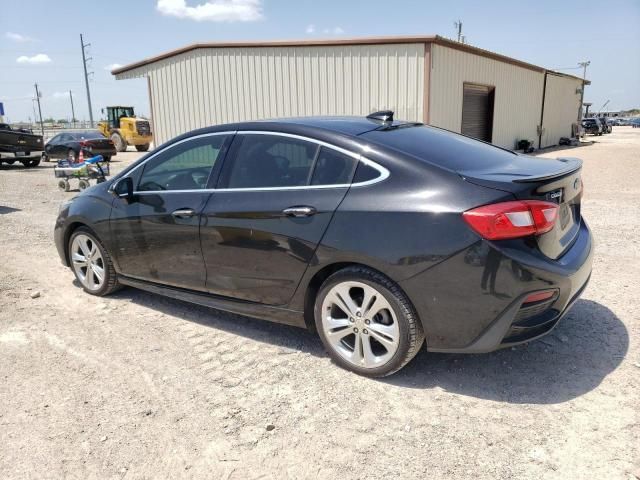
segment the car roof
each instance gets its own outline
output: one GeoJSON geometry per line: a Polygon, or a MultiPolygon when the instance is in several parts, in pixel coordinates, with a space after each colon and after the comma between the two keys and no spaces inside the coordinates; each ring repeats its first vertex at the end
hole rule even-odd
{"type": "MultiPolygon", "coordinates": [[[[369,119],[365,117],[351,116],[315,116],[311,117],[295,117],[270,120],[266,120],[267,122],[291,126],[299,126],[313,128],[318,128],[348,135],[353,135],[357,136],[378,128],[383,125],[381,121],[369,119]]],[[[397,124],[406,123],[396,121],[392,124],[397,124]]]]}

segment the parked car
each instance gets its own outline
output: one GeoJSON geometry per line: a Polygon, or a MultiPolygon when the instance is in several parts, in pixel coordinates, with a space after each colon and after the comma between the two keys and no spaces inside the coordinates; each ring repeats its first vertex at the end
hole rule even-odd
{"type": "Polygon", "coordinates": [[[609,123],[609,119],[606,117],[599,117],[598,119],[600,123],[602,128],[602,132],[607,134],[612,133],[612,127],[609,123]]]}
{"type": "Polygon", "coordinates": [[[67,159],[74,164],[77,160],[82,149],[83,155],[88,156],[102,155],[105,161],[110,161],[112,157],[117,154],[116,149],[112,141],[99,132],[95,131],[81,131],[79,132],[66,132],[56,135],[47,142],[42,157],[45,161],[60,159],[67,159]]]}
{"type": "Polygon", "coordinates": [[[581,123],[583,130],[585,134],[602,135],[602,126],[600,122],[595,118],[583,118],[581,123]]]}
{"type": "Polygon", "coordinates": [[[91,188],[63,204],[55,225],[55,240],[62,262],[71,268],[83,290],[92,295],[105,296],[126,285],[206,306],[316,330],[334,362],[366,376],[385,376],[402,368],[423,347],[436,352],[486,352],[533,340],[551,331],[580,295],[589,280],[593,253],[591,233],[581,215],[581,160],[568,158],[540,160],[447,131],[419,124],[394,121],[392,112],[379,112],[368,117],[306,118],[221,125],[183,134],[141,158],[113,178],[91,188]]]}
{"type": "Polygon", "coordinates": [[[0,164],[5,163],[12,165],[16,162],[20,162],[26,167],[34,167],[39,164],[43,148],[43,139],[41,135],[33,134],[31,130],[20,128],[15,130],[9,125],[5,123],[0,123],[0,164]]]}

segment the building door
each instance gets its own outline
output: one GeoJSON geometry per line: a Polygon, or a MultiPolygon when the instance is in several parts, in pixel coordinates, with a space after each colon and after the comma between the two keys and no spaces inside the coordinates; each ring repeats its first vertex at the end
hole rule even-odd
{"type": "Polygon", "coordinates": [[[492,141],[493,112],[494,108],[494,87],[465,83],[463,87],[462,123],[461,132],[462,134],[488,142],[492,141]]]}

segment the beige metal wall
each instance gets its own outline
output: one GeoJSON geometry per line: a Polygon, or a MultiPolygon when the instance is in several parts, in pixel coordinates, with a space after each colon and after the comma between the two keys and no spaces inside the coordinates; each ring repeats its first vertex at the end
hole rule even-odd
{"type": "Polygon", "coordinates": [[[578,110],[580,103],[580,89],[582,85],[581,80],[564,76],[548,73],[547,77],[543,123],[544,129],[542,137],[542,147],[557,145],[560,138],[564,137],[571,138],[572,124],[577,121],[578,110]]]}
{"type": "Polygon", "coordinates": [[[433,44],[430,83],[429,108],[429,123],[460,133],[462,118],[463,84],[467,82],[495,87],[494,121],[492,143],[508,148],[514,148],[516,140],[527,139],[537,143],[537,127],[540,121],[544,73],[439,45],[433,44]]]}
{"type": "Polygon", "coordinates": [[[150,80],[153,123],[157,145],[179,134],[201,127],[230,122],[281,117],[315,115],[365,115],[373,111],[388,108],[396,111],[396,118],[423,122],[424,84],[424,43],[409,44],[252,48],[208,48],[191,51],[119,74],[115,78],[122,79],[148,76],[150,80]]]}

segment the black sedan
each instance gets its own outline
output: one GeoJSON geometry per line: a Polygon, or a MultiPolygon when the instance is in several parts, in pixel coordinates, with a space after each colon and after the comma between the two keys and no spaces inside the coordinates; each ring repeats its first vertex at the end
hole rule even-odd
{"type": "Polygon", "coordinates": [[[66,159],[73,163],[77,163],[81,150],[86,158],[88,156],[103,155],[105,161],[110,161],[112,156],[118,154],[112,141],[97,131],[80,131],[78,132],[64,132],[57,135],[52,138],[46,143],[43,155],[43,160],[47,161],[61,159],[66,159]]]}
{"type": "Polygon", "coordinates": [[[103,296],[127,285],[198,304],[316,330],[335,363],[365,376],[384,376],[399,370],[426,344],[427,350],[441,352],[486,352],[532,340],[550,332],[583,291],[590,276],[593,251],[591,233],[581,215],[581,161],[574,159],[539,159],[518,154],[438,128],[394,121],[389,111],[362,118],[309,118],[215,126],[185,134],[159,147],[110,180],[89,189],[62,206],[55,227],[55,241],[63,264],[70,266],[86,293],[103,296]]]}

